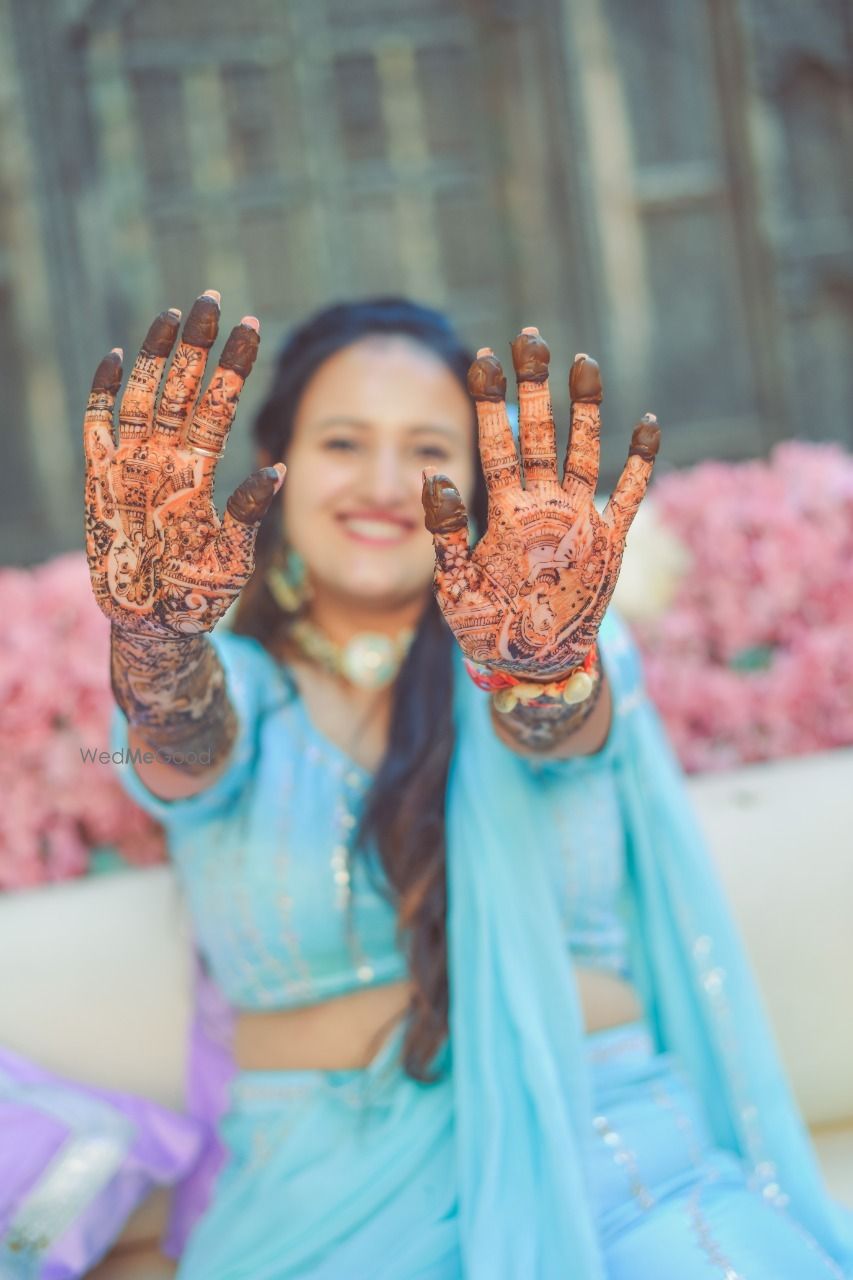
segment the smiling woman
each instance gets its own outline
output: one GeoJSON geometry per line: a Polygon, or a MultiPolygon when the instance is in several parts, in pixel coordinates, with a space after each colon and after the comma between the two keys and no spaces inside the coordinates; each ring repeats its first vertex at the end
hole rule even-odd
{"type": "MultiPolygon", "coordinates": [[[[571,367],[572,430],[564,467],[558,472],[546,342],[531,325],[511,344],[519,395],[519,451],[509,429],[502,367],[488,348],[472,361],[443,315],[395,298],[335,306],[308,320],[286,343],[255,431],[262,467],[233,494],[221,523],[210,502],[213,469],[232,421],[238,384],[227,360],[213,378],[231,394],[195,398],[219,308],[212,291],[193,307],[158,410],[154,401],[166,361],[164,320],[134,366],[117,448],[107,427],[121,372],[114,356],[98,372],[86,422],[90,560],[97,599],[113,618],[114,746],[213,744],[215,768],[144,765],[124,772],[128,790],[165,824],[209,978],[236,1012],[228,1095],[217,1129],[224,1161],[200,1222],[195,1201],[181,1277],[324,1280],[367,1275],[383,1280],[557,1280],[701,1279],[715,1272],[758,1280],[818,1280],[853,1262],[849,1226],[827,1202],[665,739],[644,694],[635,648],[609,606],[628,531],[653,469],[661,431],[648,413],[634,428],[624,469],[602,514],[595,507],[602,387],[596,362],[579,354],[571,367]],[[233,631],[207,632],[239,591],[233,631]],[[352,652],[385,653],[367,679],[352,652]],[[283,570],[298,559],[304,576],[282,587],[283,570]],[[192,394],[172,394],[190,369],[192,394]]],[[[258,333],[249,316],[237,336],[254,349],[258,333]]],[[[205,1078],[192,1091],[197,1105],[211,1093],[205,1078]]]]}
{"type": "Polygon", "coordinates": [[[335,640],[346,640],[363,621],[374,620],[377,607],[387,612],[394,629],[413,624],[421,614],[435,564],[432,539],[424,526],[421,496],[423,467],[435,463],[455,477],[469,500],[474,486],[471,402],[463,386],[439,356],[411,337],[381,334],[364,337],[329,357],[308,381],[295,414],[293,434],[283,456],[290,478],[283,522],[285,539],[311,566],[313,620],[335,640]]]}

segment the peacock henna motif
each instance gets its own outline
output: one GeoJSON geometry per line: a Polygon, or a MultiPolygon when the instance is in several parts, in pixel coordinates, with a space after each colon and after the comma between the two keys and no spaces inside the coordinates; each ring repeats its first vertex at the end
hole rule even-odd
{"type": "Polygon", "coordinates": [[[206,745],[223,744],[233,729],[233,715],[225,697],[221,667],[205,635],[224,614],[254,571],[254,545],[261,520],[284,478],[283,464],[261,469],[246,479],[229,499],[221,521],[212,500],[216,460],[224,448],[240,392],[254,362],[259,342],[258,322],[249,316],[233,330],[207,392],[193,413],[207,359],[218,330],[219,295],[213,290],[199,298],[191,310],[158,407],[155,399],[179,328],[180,313],[171,309],[155,319],[135,363],[119,411],[119,440],[113,438],[113,416],[122,376],[122,354],[117,348],[101,361],[94,378],[84,420],[86,549],[95,599],[113,625],[112,679],[116,698],[132,723],[144,729],[153,746],[194,743],[202,733],[206,745]]]}
{"type": "Polygon", "coordinates": [[[481,458],[489,493],[489,527],[475,548],[469,548],[467,517],[461,497],[449,477],[425,472],[423,497],[427,526],[433,534],[436,553],[435,590],[440,607],[467,657],[479,663],[528,679],[551,680],[580,664],[595,640],[618,577],[628,531],[648,485],[661,435],[655,417],[648,413],[635,428],[627,461],[603,514],[593,504],[599,469],[601,380],[597,364],[586,355],[577,355],[571,369],[572,429],[561,482],[557,474],[555,434],[548,384],[549,349],[535,328],[522,330],[511,346],[518,381],[520,461],[504,406],[506,382],[500,365],[490,349],[481,349],[469,372],[468,385],[476,404],[481,458]]]}

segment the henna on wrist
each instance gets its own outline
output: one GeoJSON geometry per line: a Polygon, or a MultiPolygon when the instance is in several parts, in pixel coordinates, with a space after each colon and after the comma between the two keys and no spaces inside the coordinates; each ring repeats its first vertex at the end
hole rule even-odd
{"type": "Polygon", "coordinates": [[[562,747],[588,723],[599,705],[606,680],[601,671],[595,681],[592,693],[582,702],[568,706],[562,698],[543,698],[541,702],[524,704],[520,702],[509,712],[500,712],[492,705],[492,720],[498,734],[506,744],[524,754],[550,754],[562,747]]]}
{"type": "Polygon", "coordinates": [[[223,761],[231,750],[237,734],[237,718],[228,697],[224,672],[218,657],[206,635],[163,639],[113,626],[111,630],[111,684],[117,704],[153,750],[163,754],[174,767],[190,775],[200,774],[223,761]]]}

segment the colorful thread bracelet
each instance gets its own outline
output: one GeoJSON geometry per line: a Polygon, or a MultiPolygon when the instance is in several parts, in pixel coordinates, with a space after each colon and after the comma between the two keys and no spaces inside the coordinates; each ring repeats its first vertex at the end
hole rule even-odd
{"type": "Polygon", "coordinates": [[[594,644],[585,657],[583,664],[573,669],[559,680],[546,683],[523,680],[508,673],[491,670],[466,658],[465,665],[470,677],[479,688],[494,695],[494,704],[497,710],[508,713],[519,703],[536,706],[546,706],[549,700],[560,698],[568,705],[574,705],[586,700],[594,690],[598,668],[597,645],[594,644]]]}

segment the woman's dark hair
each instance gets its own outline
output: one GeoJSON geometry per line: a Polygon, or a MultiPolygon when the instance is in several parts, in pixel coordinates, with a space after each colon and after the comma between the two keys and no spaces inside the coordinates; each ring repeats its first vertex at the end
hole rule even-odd
{"type": "MultiPolygon", "coordinates": [[[[389,741],[365,803],[355,842],[360,853],[374,845],[398,907],[398,938],[406,950],[413,991],[403,1049],[404,1068],[411,1077],[426,1081],[433,1078],[429,1067],[448,1029],[448,981],[446,935],[445,796],[453,739],[452,708],[453,637],[434,599],[429,598],[394,689],[389,741]]],[[[269,393],[256,418],[254,432],[257,444],[276,460],[285,456],[292,437],[297,406],[312,376],[329,357],[369,335],[406,335],[439,357],[464,387],[472,357],[442,313],[397,297],[383,297],[339,304],[324,309],[293,331],[281,350],[269,393]]],[[[256,573],[240,597],[234,629],[266,644],[281,637],[288,615],[282,613],[266,585],[265,572],[281,540],[281,504],[288,490],[285,483],[262,524],[256,547],[256,573]]],[[[472,450],[474,458],[475,492],[469,511],[480,531],[486,529],[487,494],[479,458],[472,407],[472,450]]]]}

